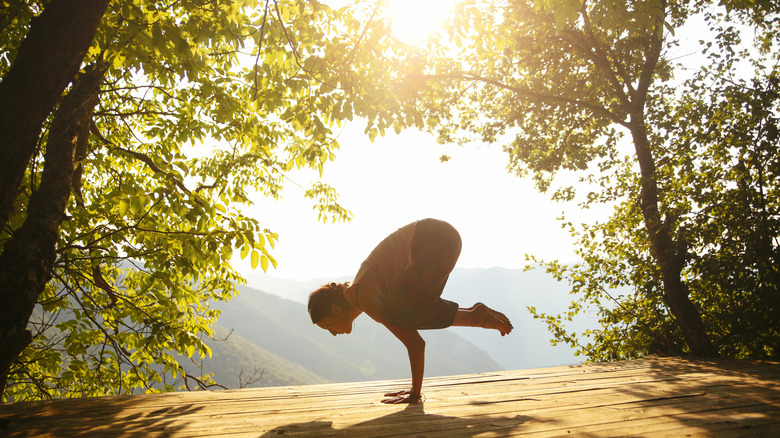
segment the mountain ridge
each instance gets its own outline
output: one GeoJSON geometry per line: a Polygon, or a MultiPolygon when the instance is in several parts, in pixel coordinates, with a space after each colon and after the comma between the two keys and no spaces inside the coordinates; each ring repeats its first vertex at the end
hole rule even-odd
{"type": "MultiPolygon", "coordinates": [[[[215,304],[223,311],[218,323],[217,337],[233,330],[232,335],[223,343],[213,343],[214,357],[222,363],[214,371],[218,381],[237,382],[238,372],[251,373],[256,368],[263,370],[263,379],[250,386],[272,386],[332,382],[345,382],[410,378],[407,353],[402,344],[384,327],[365,316],[357,317],[352,334],[335,337],[311,323],[305,304],[311,291],[330,281],[346,281],[350,278],[296,280],[278,278],[262,274],[247,276],[248,285],[239,286],[240,295],[229,302],[215,304]]],[[[497,371],[507,369],[524,369],[577,364],[582,362],[570,347],[563,345],[552,346],[549,340],[551,336],[542,321],[534,319],[525,307],[534,305],[539,311],[556,314],[566,311],[570,301],[567,285],[558,282],[544,271],[497,268],[455,268],[443,293],[444,298],[458,302],[463,308],[480,301],[506,314],[512,320],[515,330],[504,338],[493,330],[465,327],[420,331],[426,342],[426,377],[497,371]]],[[[574,327],[578,332],[596,324],[595,320],[587,320],[574,327]]]]}
{"type": "MultiPolygon", "coordinates": [[[[482,302],[506,314],[516,329],[507,337],[495,336],[492,331],[463,327],[452,327],[445,330],[457,334],[483,350],[504,369],[526,369],[583,363],[583,359],[575,356],[573,349],[564,344],[552,345],[550,341],[552,337],[543,321],[535,319],[527,309],[528,305],[536,307],[538,311],[553,314],[559,314],[566,311],[571,301],[568,284],[559,282],[541,269],[528,270],[497,267],[483,268],[463,268],[455,267],[441,297],[457,302],[464,308],[476,302],[482,302]]],[[[278,278],[266,274],[246,275],[247,284],[255,288],[266,290],[290,300],[306,304],[310,292],[320,285],[333,281],[350,281],[350,277],[319,278],[304,280],[278,278]]],[[[596,318],[587,314],[586,317],[572,323],[571,327],[579,333],[597,326],[596,318]]]]}
{"type": "MultiPolygon", "coordinates": [[[[233,388],[239,372],[250,373],[256,369],[263,369],[263,379],[249,386],[270,386],[332,382],[351,382],[409,378],[410,373],[407,353],[402,344],[384,327],[364,316],[357,319],[352,335],[335,337],[311,323],[305,305],[270,293],[245,286],[239,286],[240,295],[229,302],[214,304],[222,311],[214,337],[225,337],[228,332],[233,331],[224,342],[207,342],[214,351],[212,358],[204,360],[203,371],[214,371],[218,383],[233,388]],[[284,377],[297,373],[297,378],[292,379],[284,377]]],[[[426,376],[438,376],[502,370],[503,368],[485,352],[454,333],[448,331],[436,330],[421,333],[427,342],[426,355],[426,376]]]]}

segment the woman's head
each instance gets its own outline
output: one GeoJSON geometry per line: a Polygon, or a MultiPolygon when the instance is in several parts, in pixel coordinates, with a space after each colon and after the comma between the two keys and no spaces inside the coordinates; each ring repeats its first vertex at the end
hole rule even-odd
{"type": "Polygon", "coordinates": [[[349,283],[337,283],[333,282],[322,286],[309,295],[308,309],[312,322],[336,335],[343,333],[350,333],[354,317],[350,317],[352,313],[350,305],[344,295],[344,291],[349,285],[349,283]]]}

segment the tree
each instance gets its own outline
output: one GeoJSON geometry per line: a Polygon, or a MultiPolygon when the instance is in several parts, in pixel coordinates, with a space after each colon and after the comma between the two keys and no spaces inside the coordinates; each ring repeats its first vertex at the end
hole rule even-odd
{"type": "MultiPolygon", "coordinates": [[[[0,226],[5,227],[14,208],[20,185],[29,161],[35,150],[43,121],[49,114],[70,80],[75,75],[107,6],[107,1],[72,2],[55,0],[37,19],[37,24],[27,36],[16,52],[14,65],[7,72],[0,83],[0,160],[3,171],[0,180],[0,226]]],[[[82,117],[77,116],[78,121],[69,126],[62,116],[59,121],[60,132],[51,150],[53,161],[48,173],[65,180],[65,193],[51,184],[53,178],[48,178],[32,204],[32,209],[16,237],[5,244],[0,255],[0,298],[5,304],[0,316],[0,394],[5,389],[5,377],[13,361],[30,342],[30,333],[26,329],[26,324],[41,288],[48,280],[53,259],[54,240],[61,220],[63,204],[66,200],[72,174],[73,156],[67,153],[68,143],[66,136],[81,128],[82,117]]],[[[33,7],[17,4],[6,8],[4,16],[7,31],[3,33],[3,47],[12,46],[19,34],[14,25],[20,18],[31,15],[33,7]]],[[[89,90],[82,89],[83,99],[93,100],[96,92],[92,83],[89,90]]],[[[72,98],[65,107],[72,111],[74,102],[72,98]]],[[[10,59],[6,52],[3,61],[10,59]]]]}
{"type": "MultiPolygon", "coordinates": [[[[150,0],[111,1],[104,13],[106,1],[77,2],[55,1],[14,2],[2,12],[0,67],[3,96],[21,92],[13,83],[27,60],[39,60],[59,44],[74,47],[72,56],[51,72],[27,77],[33,88],[55,82],[59,85],[32,97],[37,114],[26,114],[19,100],[3,100],[2,133],[9,124],[28,127],[24,136],[27,158],[12,162],[3,155],[3,171],[22,165],[21,177],[2,185],[3,202],[13,203],[0,235],[0,327],[3,400],[13,400],[131,393],[136,390],[172,390],[179,383],[204,387],[213,383],[206,377],[188,373],[175,359],[175,353],[190,357],[211,354],[200,338],[213,334],[210,325],[219,314],[209,304],[234,297],[239,276],[229,264],[235,250],[264,270],[276,263],[270,252],[279,236],[241,212],[254,194],[279,197],[289,170],[307,167],[320,172],[339,147],[332,128],[361,115],[373,125],[405,124],[372,100],[359,98],[371,84],[372,29],[383,24],[370,19],[375,8],[358,6],[334,10],[316,1],[276,0],[154,2],[150,0]],[[88,14],[95,38],[66,30],[38,46],[30,41],[69,23],[87,27],[88,14]],[[91,13],[60,14],[56,8],[77,3],[91,13]]],[[[338,204],[334,188],[319,182],[304,194],[313,200],[322,219],[347,220],[350,214],[338,204]]],[[[3,153],[16,154],[9,139],[1,137],[3,153]]]]}
{"type": "Polygon", "coordinates": [[[413,69],[408,72],[411,95],[418,94],[429,128],[438,132],[440,141],[501,143],[509,156],[509,168],[521,175],[531,174],[542,192],[551,190],[553,200],[579,201],[584,208],[603,202],[614,207],[613,215],[601,223],[580,225],[561,218],[576,239],[582,263],[570,267],[552,261],[544,264],[557,278],[568,280],[579,297],[565,316],[537,315],[547,321],[558,341],[570,342],[595,361],[628,358],[653,353],[743,357],[777,357],[780,352],[780,324],[777,319],[780,283],[778,275],[780,220],[778,206],[777,72],[778,8],[770,2],[728,2],[724,7],[707,3],[655,0],[638,2],[561,0],[461,2],[450,26],[450,46],[434,45],[414,55],[413,69]],[[695,18],[710,24],[712,38],[701,42],[706,62],[686,79],[686,68],[673,59],[681,27],[695,18]],[[562,324],[590,304],[599,313],[602,328],[579,337],[566,331],[562,324]],[[735,21],[754,32],[754,45],[741,50],[744,40],[735,21]],[[579,177],[576,184],[553,187],[561,173],[579,177]]]}
{"type": "MultiPolygon", "coordinates": [[[[3,146],[0,152],[4,171],[0,180],[0,224],[5,224],[12,210],[15,197],[26,167],[35,148],[35,144],[43,122],[76,72],[94,36],[98,24],[109,2],[102,0],[81,2],[55,1],[36,19],[38,24],[27,36],[16,54],[16,61],[0,83],[0,124],[0,141],[3,146]]],[[[7,31],[3,36],[3,47],[13,46],[20,35],[10,24],[15,20],[31,13],[32,9],[20,4],[8,5],[3,17],[7,31]]]]}

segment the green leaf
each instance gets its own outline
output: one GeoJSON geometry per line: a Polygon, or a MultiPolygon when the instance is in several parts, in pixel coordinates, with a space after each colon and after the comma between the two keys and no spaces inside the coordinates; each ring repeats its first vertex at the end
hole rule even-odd
{"type": "Polygon", "coordinates": [[[252,250],[251,255],[251,265],[252,269],[256,269],[258,265],[260,256],[259,252],[256,250],[252,250]]]}
{"type": "Polygon", "coordinates": [[[130,203],[127,199],[122,199],[119,201],[118,208],[119,214],[122,216],[126,216],[130,203]]]}

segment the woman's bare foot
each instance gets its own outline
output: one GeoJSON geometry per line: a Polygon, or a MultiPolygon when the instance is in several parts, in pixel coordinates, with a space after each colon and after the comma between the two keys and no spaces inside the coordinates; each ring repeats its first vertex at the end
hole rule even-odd
{"type": "Polygon", "coordinates": [[[453,326],[461,326],[486,328],[498,330],[503,336],[511,332],[513,327],[508,318],[502,313],[490,308],[484,304],[479,302],[468,308],[459,308],[452,323],[453,326]]]}
{"type": "Polygon", "coordinates": [[[482,303],[477,303],[471,308],[474,313],[476,313],[482,322],[481,326],[485,328],[497,329],[501,334],[503,336],[511,332],[513,328],[512,324],[504,314],[489,307],[482,303]]]}

